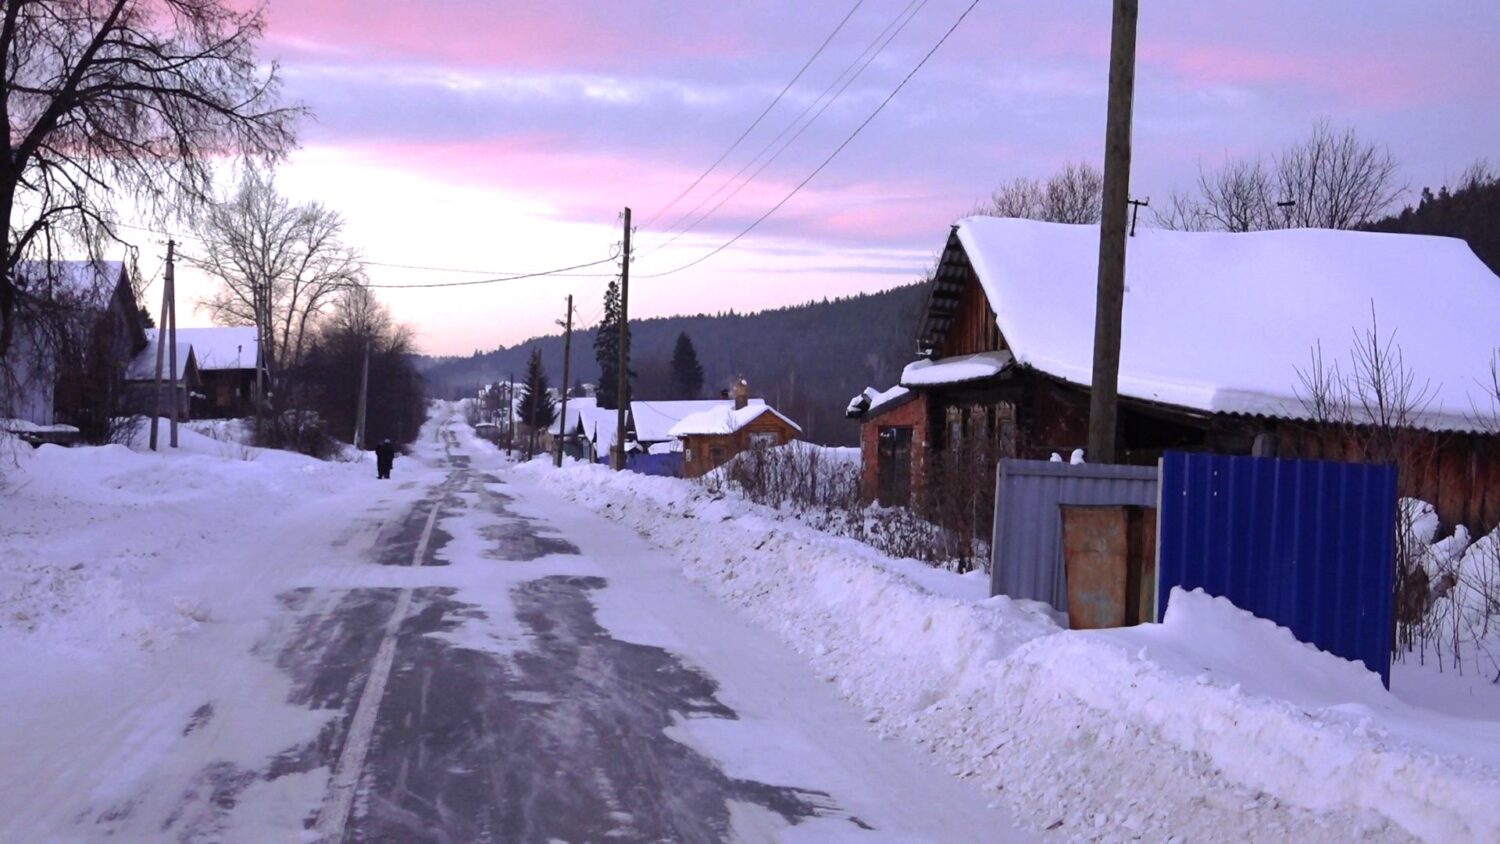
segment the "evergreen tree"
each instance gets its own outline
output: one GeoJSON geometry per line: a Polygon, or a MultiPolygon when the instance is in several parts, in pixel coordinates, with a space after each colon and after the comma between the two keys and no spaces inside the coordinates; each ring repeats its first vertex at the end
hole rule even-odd
{"type": "MultiPolygon", "coordinates": [[[[598,406],[602,408],[617,408],[619,344],[621,340],[620,321],[620,289],[618,280],[612,280],[606,289],[604,299],[604,308],[596,334],[594,344],[596,359],[600,368],[600,378],[596,391],[598,406]]],[[[629,379],[635,375],[629,369],[630,335],[627,327],[623,335],[626,352],[627,380],[625,402],[630,402],[630,390],[629,379]]]]}
{"type": "Polygon", "coordinates": [[[522,422],[528,426],[528,438],[527,455],[528,459],[535,454],[537,440],[541,431],[545,430],[555,421],[557,412],[554,398],[551,396],[547,377],[543,367],[540,349],[533,348],[520,398],[518,411],[522,422]]]}
{"type": "Polygon", "coordinates": [[[675,399],[695,399],[700,397],[704,381],[704,372],[691,339],[686,332],[681,332],[677,338],[671,362],[671,372],[675,399]]]}

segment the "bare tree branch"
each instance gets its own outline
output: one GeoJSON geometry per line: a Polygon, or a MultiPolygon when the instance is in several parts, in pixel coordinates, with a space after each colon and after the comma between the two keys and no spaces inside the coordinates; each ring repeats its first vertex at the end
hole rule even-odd
{"type": "Polygon", "coordinates": [[[25,293],[14,273],[17,262],[63,249],[99,258],[107,244],[119,242],[114,230],[115,202],[133,202],[161,220],[178,216],[208,198],[214,160],[233,155],[264,161],[276,160],[293,146],[293,126],[302,110],[278,105],[279,70],[260,66],[254,51],[264,32],[263,8],[244,9],[229,0],[7,0],[0,26],[0,64],[4,71],[0,102],[6,118],[5,156],[0,157],[0,213],[8,234],[0,259],[0,360],[11,348],[17,306],[25,293]]]}

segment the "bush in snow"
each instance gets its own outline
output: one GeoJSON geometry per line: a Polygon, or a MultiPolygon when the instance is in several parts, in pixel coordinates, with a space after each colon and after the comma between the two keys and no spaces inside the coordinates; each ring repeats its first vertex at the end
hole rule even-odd
{"type": "Polygon", "coordinates": [[[861,466],[857,449],[824,447],[797,441],[782,446],[753,448],[740,454],[719,469],[698,479],[710,490],[720,494],[731,487],[752,502],[788,512],[799,521],[824,532],[861,541],[893,557],[914,559],[962,572],[974,569],[976,559],[988,560],[987,544],[977,545],[971,535],[963,535],[923,517],[911,508],[864,505],[860,497],[861,466]]]}
{"type": "Polygon", "coordinates": [[[1417,621],[1406,626],[1406,634],[1398,644],[1397,655],[1412,654],[1419,660],[1435,659],[1439,666],[1462,672],[1480,671],[1493,682],[1500,683],[1500,525],[1472,544],[1469,532],[1461,525],[1439,540],[1440,524],[1433,505],[1414,499],[1401,500],[1398,556],[1410,561],[1414,574],[1410,582],[1424,584],[1420,595],[1411,590],[1399,597],[1409,603],[1405,611],[1421,613],[1417,621]]]}

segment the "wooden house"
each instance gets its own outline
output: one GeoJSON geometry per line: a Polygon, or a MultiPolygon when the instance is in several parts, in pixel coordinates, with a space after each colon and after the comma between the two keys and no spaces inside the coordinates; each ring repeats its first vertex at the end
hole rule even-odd
{"type": "MultiPolygon", "coordinates": [[[[1487,529],[1500,521],[1500,402],[1486,389],[1500,334],[1500,282],[1460,239],[1324,230],[1292,230],[1243,234],[1175,232],[1142,228],[1128,243],[1116,452],[1125,463],[1152,464],[1168,449],[1297,457],[1360,458],[1355,442],[1374,420],[1356,400],[1347,417],[1366,425],[1330,424],[1309,394],[1318,373],[1336,374],[1349,393],[1360,393],[1355,362],[1373,335],[1411,376],[1416,408],[1396,425],[1407,445],[1429,456],[1404,476],[1402,494],[1432,501],[1446,523],[1487,529]]],[[[993,464],[1002,455],[1043,459],[1086,446],[1099,228],[977,216],[954,225],[945,245],[916,342],[921,357],[906,367],[896,387],[855,396],[847,414],[862,421],[863,495],[889,503],[928,501],[946,466],[973,464],[993,482],[993,464]]]]}
{"type": "Polygon", "coordinates": [[[20,261],[13,270],[19,291],[14,344],[0,365],[0,415],[45,428],[59,425],[90,430],[103,428],[125,403],[125,373],[133,357],[147,344],[144,326],[126,266],[122,261],[20,261]]]}
{"type": "Polygon", "coordinates": [[[184,343],[191,347],[200,377],[200,384],[193,403],[193,416],[197,418],[241,418],[253,415],[257,385],[257,371],[264,369],[257,329],[252,326],[220,326],[216,327],[179,328],[177,332],[179,350],[184,343]]]}
{"type": "Polygon", "coordinates": [[[748,395],[748,387],[742,379],[735,384],[732,402],[719,402],[713,407],[698,411],[683,418],[671,428],[670,433],[681,442],[684,455],[683,473],[685,477],[698,477],[720,467],[736,455],[754,448],[783,445],[797,438],[801,432],[800,426],[765,403],[751,404],[748,395]]]}

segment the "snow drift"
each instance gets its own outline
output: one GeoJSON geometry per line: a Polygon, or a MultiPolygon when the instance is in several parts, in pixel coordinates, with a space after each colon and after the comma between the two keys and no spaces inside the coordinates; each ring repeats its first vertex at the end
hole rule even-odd
{"type": "Polygon", "coordinates": [[[1402,704],[1363,668],[1297,642],[1288,631],[1203,594],[1173,591],[1165,623],[1115,631],[1061,631],[1045,605],[987,596],[983,577],[955,575],[883,556],[863,544],[822,534],[776,512],[681,481],[571,465],[560,471],[532,463],[516,471],[574,501],[632,527],[681,559],[690,577],[791,644],[881,731],[919,742],[944,757],[956,775],[981,777],[1034,826],[1090,837],[1216,840],[1500,840],[1500,725],[1446,716],[1402,704]]]}

